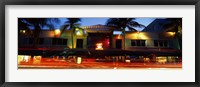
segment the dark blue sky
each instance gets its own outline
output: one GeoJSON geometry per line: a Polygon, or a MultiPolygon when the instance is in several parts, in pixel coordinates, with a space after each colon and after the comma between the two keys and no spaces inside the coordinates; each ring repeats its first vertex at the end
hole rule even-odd
{"type": "MultiPolygon", "coordinates": [[[[83,26],[88,26],[100,24],[105,25],[106,22],[108,18],[81,18],[81,23],[80,21],[82,27],[83,26]]],[[[147,26],[154,20],[156,19],[154,18],[136,18],[135,21],[137,21],[137,22],[146,26],[147,26]]],[[[56,25],[57,30],[59,28],[60,28],[61,25],[64,24],[65,21],[67,21],[66,18],[61,18],[61,19],[60,23],[56,25]]],[[[135,28],[138,29],[140,31],[144,28],[135,28]]]]}

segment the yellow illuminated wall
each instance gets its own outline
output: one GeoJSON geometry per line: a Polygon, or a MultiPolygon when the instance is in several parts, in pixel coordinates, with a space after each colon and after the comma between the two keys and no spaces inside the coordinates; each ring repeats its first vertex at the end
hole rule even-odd
{"type": "MultiPolygon", "coordinates": [[[[174,40],[174,37],[175,33],[173,32],[165,32],[161,33],[149,32],[138,32],[126,31],[125,38],[126,36],[125,43],[124,42],[123,34],[119,35],[113,35],[112,38],[112,47],[115,48],[116,48],[116,41],[117,39],[121,39],[122,41],[122,49],[124,49],[124,43],[125,45],[125,49],[129,49],[130,48],[134,46],[131,46],[131,40],[145,40],[146,42],[145,41],[145,46],[150,47],[154,47],[154,40],[168,40],[173,41],[173,44],[177,44],[177,42],[178,41],[174,40]]],[[[67,45],[69,48],[72,48],[72,39],[71,34],[72,30],[68,30],[64,31],[61,35],[61,31],[57,30],[44,30],[41,32],[39,37],[44,38],[49,38],[51,41],[51,38],[60,38],[67,39],[67,44],[65,46],[67,45]]],[[[86,32],[82,29],[75,29],[73,41],[74,41],[74,48],[76,48],[77,40],[78,39],[83,39],[83,48],[86,49],[87,47],[87,32],[86,32]],[[79,31],[79,33],[76,32],[79,31]]],[[[51,42],[47,39],[45,39],[44,42],[46,41],[47,42],[51,42]]],[[[175,46],[175,48],[177,47],[179,46],[175,46]]]]}
{"type": "MultiPolygon", "coordinates": [[[[166,40],[173,41],[174,45],[175,39],[174,41],[173,37],[175,33],[173,32],[165,32],[161,33],[149,32],[132,32],[128,31],[130,32],[126,32],[125,47],[127,49],[132,49],[133,46],[131,46],[131,40],[145,40],[145,46],[148,47],[154,47],[154,40],[166,40]]],[[[115,49],[116,45],[116,40],[118,39],[122,39],[122,46],[124,49],[124,47],[123,43],[124,45],[123,36],[122,34],[120,38],[119,35],[114,35],[114,37],[112,41],[113,42],[113,46],[115,49]]]]}
{"type": "Polygon", "coordinates": [[[124,40],[123,35],[113,35],[112,43],[112,47],[115,48],[116,48],[116,41],[117,39],[121,39],[122,41],[122,49],[124,49],[124,40]]]}
{"type": "MultiPolygon", "coordinates": [[[[40,38],[46,38],[44,40],[44,44],[42,45],[39,44],[38,47],[43,47],[47,46],[48,47],[52,42],[52,38],[58,38],[67,39],[67,44],[62,46],[63,48],[66,47],[71,47],[71,43],[72,45],[71,40],[71,31],[70,30],[64,31],[61,35],[61,31],[59,30],[45,30],[40,33],[40,38]],[[48,41],[48,46],[47,44],[48,41]]],[[[61,47],[60,45],[59,47],[61,47]]]]}

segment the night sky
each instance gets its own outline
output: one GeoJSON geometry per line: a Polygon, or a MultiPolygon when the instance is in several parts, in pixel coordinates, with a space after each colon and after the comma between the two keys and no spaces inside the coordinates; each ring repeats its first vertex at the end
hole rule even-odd
{"type": "MultiPolygon", "coordinates": [[[[80,21],[81,26],[90,26],[100,24],[105,25],[108,18],[81,18],[81,23],[80,21]]],[[[155,18],[137,18],[133,21],[137,21],[137,22],[146,26],[148,26],[151,22],[155,20],[155,18]]],[[[67,19],[65,18],[60,18],[60,20],[61,20],[59,24],[58,22],[55,26],[56,29],[59,29],[61,25],[62,26],[63,25],[66,20],[67,22],[67,19]]],[[[139,31],[140,31],[144,28],[135,28],[139,31]]]]}

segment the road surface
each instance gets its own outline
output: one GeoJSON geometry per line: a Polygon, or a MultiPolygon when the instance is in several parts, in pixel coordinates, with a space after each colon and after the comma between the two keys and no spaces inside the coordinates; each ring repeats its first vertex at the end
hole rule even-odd
{"type": "Polygon", "coordinates": [[[137,63],[115,62],[104,62],[88,61],[84,61],[80,64],[77,64],[77,63],[73,61],[69,61],[62,59],[53,59],[47,58],[40,61],[41,62],[33,63],[33,61],[26,62],[22,62],[19,64],[18,65],[18,69],[182,69],[182,64],[180,63],[168,63],[164,64],[152,63],[137,63]]]}

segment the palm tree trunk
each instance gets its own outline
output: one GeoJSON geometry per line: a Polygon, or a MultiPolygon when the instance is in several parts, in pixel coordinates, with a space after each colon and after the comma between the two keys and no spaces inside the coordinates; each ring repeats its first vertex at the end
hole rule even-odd
{"type": "Polygon", "coordinates": [[[124,41],[123,39],[124,43],[124,51],[125,49],[125,43],[126,45],[125,41],[126,43],[125,38],[126,38],[125,35],[126,37],[125,32],[125,28],[123,28],[123,37],[124,41]]]}
{"type": "Polygon", "coordinates": [[[110,43],[109,44],[110,48],[113,48],[113,44],[114,36],[113,32],[115,31],[112,30],[111,34],[110,43]]]}
{"type": "Polygon", "coordinates": [[[72,50],[74,47],[74,28],[73,28],[71,33],[72,45],[72,50]]]}
{"type": "Polygon", "coordinates": [[[33,47],[36,48],[37,48],[38,41],[40,33],[40,29],[41,30],[39,26],[34,26],[36,27],[34,31],[34,40],[33,47]]]}
{"type": "Polygon", "coordinates": [[[174,37],[174,41],[175,40],[177,45],[176,49],[180,50],[180,44],[178,36],[177,35],[174,37]]]}

